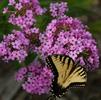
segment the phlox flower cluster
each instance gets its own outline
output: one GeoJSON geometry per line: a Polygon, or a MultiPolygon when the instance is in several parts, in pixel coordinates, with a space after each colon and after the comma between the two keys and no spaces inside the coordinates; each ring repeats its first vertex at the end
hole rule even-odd
{"type": "Polygon", "coordinates": [[[3,59],[3,60],[8,62],[9,61],[14,61],[16,60],[20,62],[23,62],[28,55],[29,52],[34,52],[35,47],[37,47],[39,45],[38,40],[40,32],[39,33],[39,28],[33,27],[35,28],[29,28],[21,31],[21,30],[19,31],[13,30],[10,35],[9,33],[6,37],[6,34],[3,38],[3,39],[0,44],[0,58],[3,59]]]}
{"type": "Polygon", "coordinates": [[[27,67],[28,68],[24,67],[20,68],[16,74],[16,80],[19,81],[23,81],[22,88],[28,93],[32,94],[36,94],[40,95],[42,94],[49,93],[49,92],[51,88],[50,88],[52,83],[53,75],[51,71],[48,67],[43,67],[42,65],[33,63],[32,64],[27,67]]]}
{"type": "Polygon", "coordinates": [[[27,53],[28,49],[27,51],[29,45],[29,41],[25,36],[23,32],[14,30],[13,31],[10,35],[9,33],[8,35],[3,37],[3,40],[0,44],[0,56],[4,61],[8,61],[12,60],[10,61],[18,60],[20,62],[24,61],[26,56],[28,55],[28,51],[27,53]]]}
{"type": "Polygon", "coordinates": [[[41,46],[38,48],[39,52],[43,57],[44,58],[48,56],[48,55],[57,54],[62,54],[70,56],[74,60],[76,61],[76,59],[80,60],[81,65],[86,65],[84,61],[84,53],[86,53],[88,54],[88,58],[87,56],[86,59],[90,64],[91,62],[91,66],[85,66],[88,67],[91,69],[94,69],[98,67],[99,63],[99,58],[95,40],[93,39],[91,33],[86,30],[86,26],[83,25],[78,19],[70,17],[62,17],[64,18],[55,19],[50,23],[49,24],[46,29],[45,33],[40,36],[41,46]]]}
{"type": "Polygon", "coordinates": [[[35,16],[40,15],[41,15],[46,11],[42,8],[41,8],[38,0],[9,0],[9,2],[8,7],[4,8],[3,14],[4,13],[9,13],[10,14],[9,19],[8,21],[10,21],[8,22],[14,25],[16,25],[23,29],[24,28],[29,28],[34,24],[35,24],[36,21],[35,16]],[[15,10],[10,9],[9,5],[10,7],[11,5],[14,9],[15,10]]]}
{"type": "Polygon", "coordinates": [[[59,17],[64,16],[66,11],[68,11],[68,9],[67,2],[63,2],[59,3],[58,2],[56,3],[52,3],[50,4],[50,8],[51,16],[54,17],[59,17]]]}

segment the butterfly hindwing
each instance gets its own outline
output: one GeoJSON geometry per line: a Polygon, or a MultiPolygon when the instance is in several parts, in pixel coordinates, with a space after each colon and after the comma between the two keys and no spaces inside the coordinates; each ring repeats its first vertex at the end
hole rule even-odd
{"type": "Polygon", "coordinates": [[[50,55],[52,56],[48,56],[46,60],[47,63],[49,67],[51,67],[52,70],[54,74],[54,80],[52,86],[53,92],[56,96],[60,97],[59,96],[66,92],[69,87],[72,88],[70,87],[79,86],[81,87],[86,85],[85,84],[87,80],[87,76],[85,71],[83,67],[77,64],[75,64],[73,60],[69,56],[57,55],[50,55]]]}

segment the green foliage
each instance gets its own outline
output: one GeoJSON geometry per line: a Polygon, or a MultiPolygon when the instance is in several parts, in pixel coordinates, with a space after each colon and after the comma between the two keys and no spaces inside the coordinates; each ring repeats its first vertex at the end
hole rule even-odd
{"type": "Polygon", "coordinates": [[[96,14],[90,10],[85,8],[75,7],[70,7],[68,12],[67,13],[68,16],[77,17],[84,16],[82,15],[86,16],[84,15],[89,16],[96,14]],[[76,12],[78,13],[75,13],[76,12]]]}
{"type": "Polygon", "coordinates": [[[37,23],[36,26],[39,27],[40,31],[43,32],[48,24],[50,22],[51,22],[52,17],[48,14],[46,14],[42,16],[39,16],[35,19],[37,19],[37,23]]]}
{"type": "Polygon", "coordinates": [[[20,63],[17,61],[11,61],[11,65],[15,67],[13,68],[17,70],[21,67],[25,67],[31,63],[36,57],[37,55],[34,53],[29,53],[29,54],[26,58],[24,62],[20,63]]]}
{"type": "Polygon", "coordinates": [[[15,70],[18,70],[21,66],[22,68],[22,63],[21,65],[18,61],[13,61],[11,62],[11,66],[13,66],[15,70]]]}
{"type": "Polygon", "coordinates": [[[0,3],[0,13],[4,7],[7,6],[8,2],[8,0],[1,0],[0,3]]]}
{"type": "Polygon", "coordinates": [[[4,34],[10,34],[10,32],[14,29],[18,29],[20,28],[9,23],[8,23],[7,19],[8,21],[8,15],[4,14],[6,15],[1,14],[0,19],[1,19],[0,22],[0,40],[4,34]]]}
{"type": "Polygon", "coordinates": [[[34,53],[28,53],[30,54],[26,57],[25,64],[25,65],[29,65],[35,58],[37,55],[34,53]]]}
{"type": "Polygon", "coordinates": [[[89,30],[94,34],[101,34],[101,20],[99,20],[89,23],[89,24],[88,27],[89,25],[89,30]]]}
{"type": "Polygon", "coordinates": [[[12,25],[7,22],[7,15],[2,15],[4,14],[0,13],[0,39],[3,35],[4,34],[8,33],[13,27],[12,26],[12,25]]]}
{"type": "Polygon", "coordinates": [[[93,1],[91,0],[66,0],[71,8],[71,6],[73,6],[83,8],[90,8],[94,2],[94,0],[93,1]]]}
{"type": "Polygon", "coordinates": [[[52,1],[53,0],[40,0],[40,3],[42,7],[49,7],[49,6],[52,1]]]}

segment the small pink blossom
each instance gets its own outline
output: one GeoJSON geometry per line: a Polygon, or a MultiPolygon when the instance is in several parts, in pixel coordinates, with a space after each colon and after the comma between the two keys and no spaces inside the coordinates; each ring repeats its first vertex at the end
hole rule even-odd
{"type": "Polygon", "coordinates": [[[38,64],[32,63],[32,64],[27,67],[28,68],[24,67],[18,70],[18,72],[16,74],[16,80],[19,81],[23,81],[22,88],[27,92],[31,94],[36,94],[40,95],[43,94],[47,93],[45,94],[49,93],[49,90],[50,92],[53,76],[52,71],[47,67],[43,67],[43,66],[37,63],[38,64]]]}

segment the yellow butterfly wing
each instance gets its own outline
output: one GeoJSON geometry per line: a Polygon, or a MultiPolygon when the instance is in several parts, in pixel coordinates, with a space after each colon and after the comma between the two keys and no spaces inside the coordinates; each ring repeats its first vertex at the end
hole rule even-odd
{"type": "MultiPolygon", "coordinates": [[[[56,55],[52,55],[51,58],[51,60],[55,66],[58,74],[57,83],[58,84],[64,88],[67,88],[70,84],[75,83],[86,83],[87,81],[87,75],[83,67],[82,69],[82,66],[78,65],[75,66],[75,64],[73,60],[69,57],[68,56],[56,55]]],[[[82,86],[86,85],[84,84],[80,85],[82,86]]]]}

